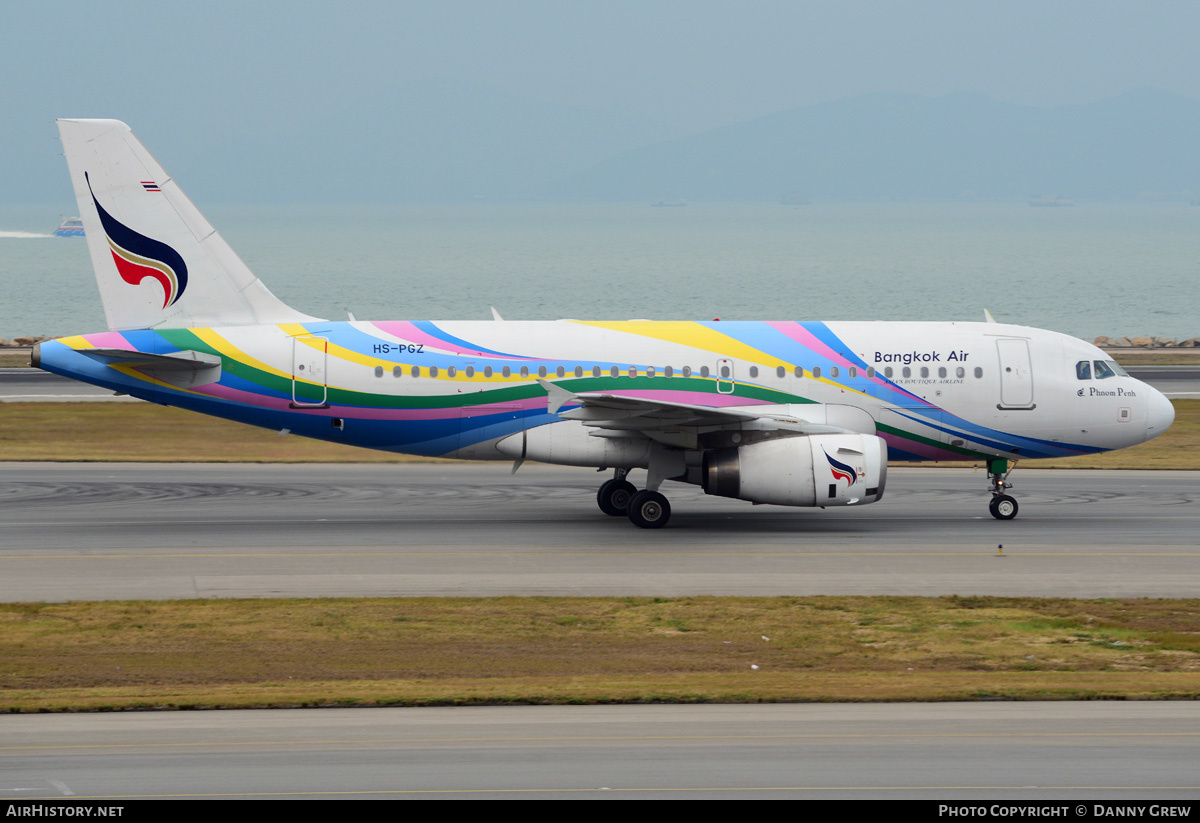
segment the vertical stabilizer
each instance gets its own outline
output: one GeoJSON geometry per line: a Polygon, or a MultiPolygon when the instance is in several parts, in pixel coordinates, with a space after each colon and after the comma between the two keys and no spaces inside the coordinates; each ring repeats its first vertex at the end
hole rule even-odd
{"type": "Polygon", "coordinates": [[[295,323],[318,319],[293,310],[273,295],[232,250],[124,123],[115,120],[59,119],[58,126],[109,328],[113,330],[295,323]]]}

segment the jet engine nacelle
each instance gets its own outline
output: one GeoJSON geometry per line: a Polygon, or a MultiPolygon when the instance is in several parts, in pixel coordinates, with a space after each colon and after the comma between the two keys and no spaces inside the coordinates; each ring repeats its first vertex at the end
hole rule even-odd
{"type": "Polygon", "coordinates": [[[878,436],[848,433],[792,437],[765,441],[738,447],[710,451],[704,454],[703,487],[707,494],[743,499],[756,503],[809,507],[821,507],[871,503],[883,498],[887,461],[887,444],[878,436]]]}

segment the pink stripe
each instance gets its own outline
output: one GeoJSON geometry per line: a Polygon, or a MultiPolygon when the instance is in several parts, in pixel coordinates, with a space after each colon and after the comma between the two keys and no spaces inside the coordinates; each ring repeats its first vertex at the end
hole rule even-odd
{"type": "Polygon", "coordinates": [[[895,435],[886,433],[878,435],[887,442],[890,448],[894,447],[910,454],[914,454],[927,460],[948,461],[961,461],[978,460],[978,457],[965,455],[945,449],[934,446],[911,441],[895,435]]]}
{"type": "MultiPolygon", "coordinates": [[[[831,349],[822,341],[798,323],[781,321],[767,321],[767,325],[813,351],[829,359],[842,364],[847,367],[856,366],[839,353],[831,349]]],[[[877,385],[890,391],[895,391],[929,406],[934,406],[921,398],[878,377],[866,378],[877,385]]]]}
{"type": "MultiPolygon", "coordinates": [[[[413,323],[406,321],[391,321],[387,322],[375,322],[371,324],[382,331],[392,336],[412,343],[423,344],[440,351],[484,358],[497,358],[498,354],[472,349],[462,349],[454,344],[434,337],[418,329],[413,323]]],[[[532,358],[504,357],[501,359],[534,359],[532,358]]]]}
{"type": "Polygon", "coordinates": [[[138,351],[138,349],[126,340],[122,334],[118,332],[108,332],[85,335],[84,339],[95,348],[103,348],[120,349],[130,351],[138,351]]]}
{"type": "Polygon", "coordinates": [[[767,321],[766,324],[805,347],[831,360],[847,365],[851,365],[841,354],[832,350],[822,341],[798,323],[779,321],[767,321]]]}

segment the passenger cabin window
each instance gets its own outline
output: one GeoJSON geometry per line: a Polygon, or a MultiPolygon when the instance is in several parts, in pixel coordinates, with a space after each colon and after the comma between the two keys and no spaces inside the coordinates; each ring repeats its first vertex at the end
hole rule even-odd
{"type": "Polygon", "coordinates": [[[980,367],[975,367],[974,372],[974,376],[977,378],[982,378],[983,374],[983,369],[980,367]]]}
{"type": "Polygon", "coordinates": [[[565,376],[565,369],[563,366],[559,366],[556,370],[557,377],[561,378],[565,376]]]}
{"type": "Polygon", "coordinates": [[[484,376],[489,379],[493,374],[493,370],[491,366],[486,366],[484,369],[484,376]]]}
{"type": "Polygon", "coordinates": [[[402,366],[395,366],[393,369],[393,376],[397,378],[402,376],[402,366]]]}
{"type": "Polygon", "coordinates": [[[465,375],[468,377],[474,377],[474,368],[471,366],[467,366],[465,369],[465,375]]]}
{"type": "Polygon", "coordinates": [[[601,375],[601,370],[599,366],[594,366],[592,369],[592,376],[595,378],[599,378],[601,375]]]}
{"type": "Polygon", "coordinates": [[[706,378],[710,376],[710,369],[706,366],[702,366],[700,372],[700,376],[706,378]]]}
{"type": "Polygon", "coordinates": [[[901,373],[903,378],[910,378],[912,373],[910,367],[904,366],[901,373]]]}
{"type": "Polygon", "coordinates": [[[583,376],[583,371],[582,367],[577,366],[574,370],[574,375],[578,378],[583,376]]]}
{"type": "Polygon", "coordinates": [[[455,377],[457,372],[456,367],[451,366],[447,368],[447,377],[455,377]]]}
{"type": "Polygon", "coordinates": [[[965,368],[960,366],[956,368],[956,377],[960,379],[965,377],[965,368]]]}
{"type": "Polygon", "coordinates": [[[749,373],[750,377],[754,378],[758,377],[758,370],[757,366],[750,366],[749,373]]]}
{"type": "Polygon", "coordinates": [[[872,379],[876,376],[876,371],[874,367],[868,367],[867,372],[867,378],[872,379]]]}
{"type": "Polygon", "coordinates": [[[1087,380],[1091,379],[1091,362],[1087,360],[1077,362],[1076,367],[1077,379],[1082,380],[1087,380]]]}
{"type": "Polygon", "coordinates": [[[939,378],[943,378],[947,377],[947,369],[944,367],[939,367],[938,374],[939,378]]]}
{"type": "Polygon", "coordinates": [[[857,367],[848,367],[848,377],[852,379],[857,378],[857,367]]]}
{"type": "Polygon", "coordinates": [[[382,366],[377,366],[374,370],[375,376],[378,378],[383,376],[384,370],[382,366]]]}
{"type": "Polygon", "coordinates": [[[520,369],[520,376],[523,378],[527,378],[529,375],[529,368],[526,366],[522,366],[520,369]]]}
{"type": "Polygon", "coordinates": [[[654,367],[648,367],[646,370],[646,375],[649,377],[655,377],[656,372],[654,367]]]}
{"type": "Polygon", "coordinates": [[[920,376],[923,378],[929,378],[929,371],[928,367],[921,367],[920,372],[920,376]]]}
{"type": "Polygon", "coordinates": [[[420,378],[420,367],[414,365],[411,369],[411,376],[415,378],[420,378]]]}
{"type": "Polygon", "coordinates": [[[885,378],[892,378],[894,373],[893,367],[887,366],[884,371],[885,378]]]}
{"type": "Polygon", "coordinates": [[[544,379],[547,375],[547,370],[545,366],[538,366],[538,376],[544,379]]]}
{"type": "Polygon", "coordinates": [[[786,375],[786,370],[784,366],[778,366],[776,370],[777,377],[783,379],[786,375]]]}
{"type": "Polygon", "coordinates": [[[830,377],[835,378],[839,377],[840,373],[839,368],[835,366],[832,366],[829,371],[830,377]]]}
{"type": "Polygon", "coordinates": [[[631,367],[628,371],[628,377],[637,377],[637,367],[631,367]]]}
{"type": "Polygon", "coordinates": [[[619,368],[613,365],[610,369],[610,377],[615,378],[619,376],[619,368]]]}
{"type": "Polygon", "coordinates": [[[804,369],[800,366],[796,366],[794,369],[794,373],[795,377],[800,378],[804,378],[804,369]]]}
{"type": "Polygon", "coordinates": [[[720,376],[723,378],[730,378],[730,367],[724,365],[720,367],[720,376]]]}
{"type": "Polygon", "coordinates": [[[691,366],[684,366],[682,369],[682,376],[686,377],[690,377],[692,373],[691,366]]]}
{"type": "Polygon", "coordinates": [[[817,379],[821,378],[821,368],[819,366],[812,368],[812,374],[814,379],[817,379]]]}
{"type": "Polygon", "coordinates": [[[507,366],[503,366],[501,372],[502,376],[506,378],[511,376],[511,369],[507,366]]]}
{"type": "Polygon", "coordinates": [[[670,379],[673,375],[673,367],[667,365],[664,369],[664,376],[670,379]]]}
{"type": "Polygon", "coordinates": [[[429,367],[429,376],[432,378],[436,378],[438,375],[438,367],[434,366],[429,367]]]}

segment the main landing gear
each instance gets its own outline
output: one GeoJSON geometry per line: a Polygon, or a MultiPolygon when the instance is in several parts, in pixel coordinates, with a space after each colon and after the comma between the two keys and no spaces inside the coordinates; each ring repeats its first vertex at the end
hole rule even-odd
{"type": "Polygon", "coordinates": [[[600,486],[597,495],[598,507],[606,514],[612,516],[627,516],[634,525],[643,528],[662,528],[670,520],[671,508],[665,496],[658,492],[647,489],[638,491],[634,485],[626,480],[628,469],[616,469],[614,478],[607,481],[600,486]]]}
{"type": "Polygon", "coordinates": [[[1019,509],[1016,499],[1005,492],[1013,486],[1006,480],[1015,464],[1011,467],[1005,458],[996,458],[988,461],[988,473],[990,484],[990,490],[993,496],[989,504],[989,511],[994,518],[1002,520],[1010,520],[1016,517],[1019,509]]]}

